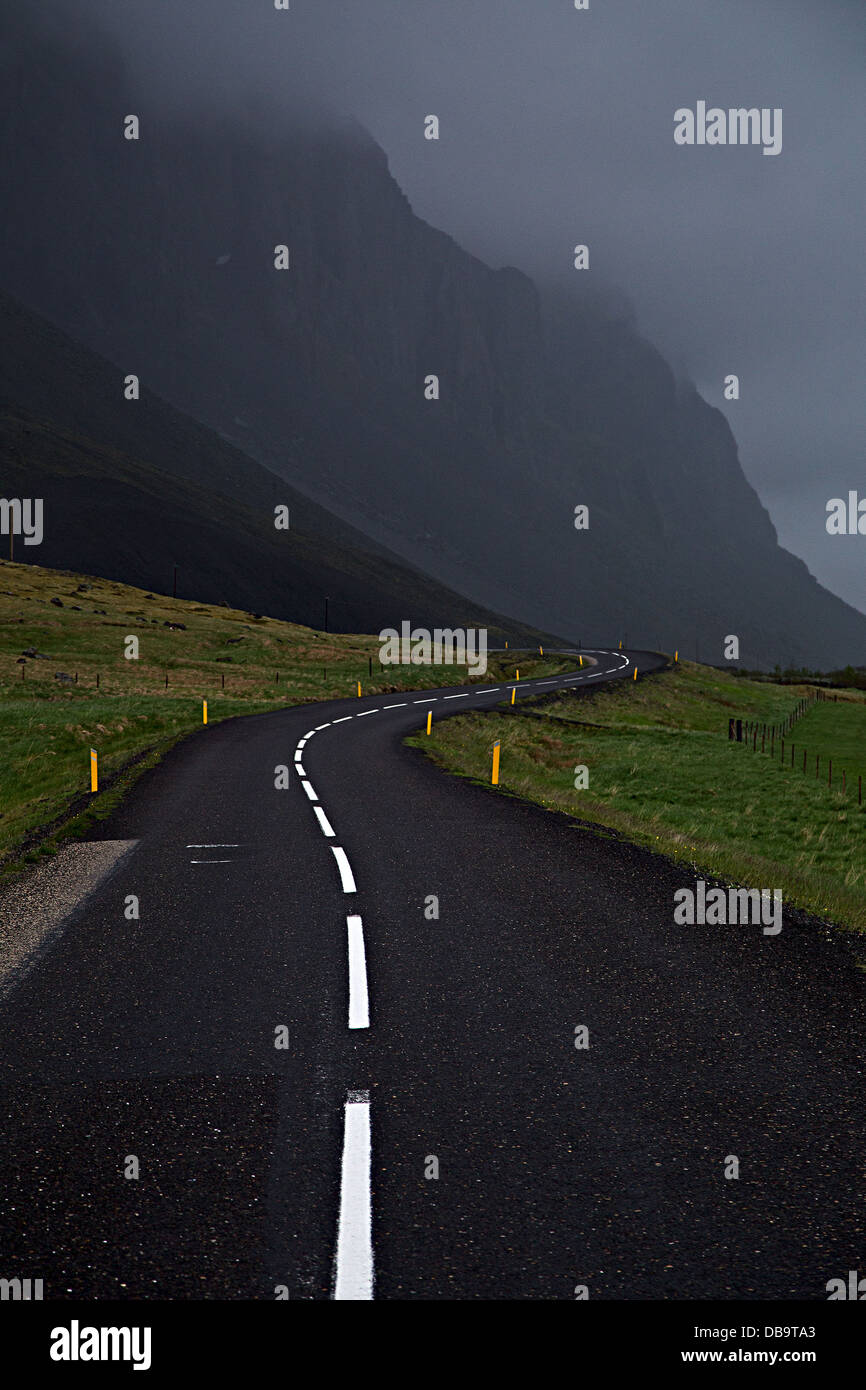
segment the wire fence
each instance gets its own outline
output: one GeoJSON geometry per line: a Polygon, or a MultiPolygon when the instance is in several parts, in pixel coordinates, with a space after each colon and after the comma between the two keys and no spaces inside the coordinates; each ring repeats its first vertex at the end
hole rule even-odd
{"type": "MultiPolygon", "coordinates": [[[[800,768],[804,777],[812,766],[808,748],[802,747],[798,752],[796,743],[788,738],[796,723],[818,702],[838,702],[838,696],[817,687],[800,700],[783,722],[774,724],[731,717],[728,723],[728,739],[752,748],[753,752],[767,753],[775,760],[778,741],[780,765],[800,768]]],[[[833,758],[826,757],[827,786],[833,788],[833,758]]],[[[821,754],[815,753],[815,779],[822,779],[821,754]]],[[[846,795],[848,788],[847,770],[843,768],[841,772],[841,792],[846,795]]],[[[857,793],[858,805],[862,805],[862,775],[857,776],[857,793]]],[[[837,765],[837,789],[840,784],[837,765]]]]}

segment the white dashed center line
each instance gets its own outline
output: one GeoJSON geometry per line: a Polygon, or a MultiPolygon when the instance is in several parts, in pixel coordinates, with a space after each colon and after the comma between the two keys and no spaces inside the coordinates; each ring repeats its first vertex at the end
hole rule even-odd
{"type": "MultiPolygon", "coordinates": [[[[369,1091],[348,1091],[345,1104],[340,1201],[337,1235],[334,1298],[341,1301],[364,1301],[373,1299],[374,1271],[372,1239],[371,1158],[371,1117],[369,1091]]],[[[348,987],[348,1028],[353,1030],[370,1028],[369,990],[363,922],[360,914],[347,915],[348,987]]],[[[320,829],[327,838],[334,838],[335,833],[302,764],[301,750],[314,734],[334,725],[380,712],[378,707],[323,723],[308,731],[296,746],[294,760],[301,784],[314,809],[320,829]]],[[[509,686],[467,690],[440,697],[427,697],[411,701],[416,706],[500,692],[505,689],[528,691],[535,687],[572,684],[612,673],[607,669],[571,677],[528,681],[521,687],[509,686]]],[[[344,894],[357,893],[355,880],[345,849],[331,844],[344,894]]],[[[409,701],[388,703],[382,710],[408,708],[409,701]]],[[[240,845],[187,845],[191,848],[236,848],[240,845]]],[[[189,861],[195,864],[233,862],[229,859],[189,861]]]]}
{"type": "Polygon", "coordinates": [[[349,976],[349,1004],[348,1025],[349,1029],[365,1029],[369,1027],[369,1005],[365,950],[362,919],[359,915],[347,916],[349,976]]]}
{"type": "Polygon", "coordinates": [[[345,852],[342,847],[336,846],[332,846],[332,851],[335,857],[339,870],[343,891],[347,893],[353,893],[357,891],[355,882],[349,862],[345,852]]]}
{"type": "Polygon", "coordinates": [[[369,1091],[349,1091],[345,1105],[339,1217],[338,1224],[334,1300],[339,1301],[370,1301],[373,1297],[373,1263],[370,1178],[371,1132],[369,1091]]]}

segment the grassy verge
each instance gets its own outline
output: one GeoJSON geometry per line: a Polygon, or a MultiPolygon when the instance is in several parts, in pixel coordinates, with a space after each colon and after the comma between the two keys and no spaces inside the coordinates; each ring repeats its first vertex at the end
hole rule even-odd
{"type": "Polygon", "coordinates": [[[858,807],[855,771],[862,760],[866,705],[860,692],[846,692],[837,704],[819,704],[794,726],[791,738],[816,751],[833,749],[834,769],[848,765],[847,793],[814,777],[789,764],[769,757],[727,740],[727,722],[730,714],[774,724],[789,714],[807,688],[746,681],[689,662],[636,684],[626,682],[582,696],[564,696],[531,708],[462,715],[436,725],[434,736],[411,739],[449,770],[489,783],[493,740],[501,739],[500,790],[616,830],[641,844],[687,862],[710,875],[754,887],[781,888],[787,902],[862,931],[866,926],[866,805],[858,807]],[[576,789],[581,765],[587,769],[588,787],[576,789]]]}
{"type": "Polygon", "coordinates": [[[202,700],[207,699],[209,726],[227,718],[356,694],[359,681],[364,694],[513,677],[517,659],[524,677],[553,673],[570,664],[554,657],[492,657],[486,675],[468,678],[465,666],[378,666],[379,640],[373,635],[327,634],[254,614],[154,595],[119,583],[22,564],[0,563],[0,876],[17,870],[21,863],[52,851],[60,837],[84,833],[115,806],[141,772],[155,763],[176,741],[202,726],[202,700]],[[89,792],[89,748],[97,749],[101,790],[92,798],[89,792]]]}

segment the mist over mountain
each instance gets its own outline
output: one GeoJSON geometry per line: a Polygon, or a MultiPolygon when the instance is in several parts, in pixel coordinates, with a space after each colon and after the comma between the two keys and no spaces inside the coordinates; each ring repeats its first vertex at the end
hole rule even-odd
{"type": "Polygon", "coordinates": [[[866,662],[866,618],[820,586],[801,561],[780,547],[769,517],[742,471],[730,427],[637,333],[628,314],[578,295],[540,293],[519,268],[491,268],[414,214],[377,143],[351,119],[291,116],[258,95],[245,106],[184,112],[149,103],[124,68],[117,47],[95,28],[68,38],[19,16],[7,22],[0,86],[0,285],[116,365],[119,402],[127,373],[378,543],[479,604],[587,642],[627,639],[721,662],[726,634],[738,634],[743,664],[801,663],[828,666],[866,662]],[[141,118],[140,140],[124,140],[123,120],[132,111],[141,118]],[[290,269],[275,270],[274,247],[289,247],[290,269]],[[574,529],[578,505],[589,507],[589,529],[574,529]],[[439,399],[425,399],[425,380],[439,378],[439,399]]]}

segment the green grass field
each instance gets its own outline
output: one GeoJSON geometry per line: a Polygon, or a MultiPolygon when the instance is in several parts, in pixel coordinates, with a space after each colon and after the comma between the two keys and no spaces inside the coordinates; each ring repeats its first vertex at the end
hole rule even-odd
{"type": "MultiPolygon", "coordinates": [[[[22,862],[53,852],[58,836],[82,835],[117,803],[140,772],[157,761],[174,742],[202,726],[202,700],[208,701],[208,723],[302,703],[356,695],[359,679],[364,694],[513,676],[514,659],[491,658],[488,675],[468,678],[465,666],[378,666],[379,641],[375,636],[328,634],[235,610],[152,595],[118,583],[4,561],[0,565],[0,874],[15,871],[22,862]],[[89,748],[98,750],[100,791],[90,796],[89,748]],[[139,659],[126,659],[127,637],[138,637],[139,659]],[[51,659],[22,656],[31,647],[51,659]],[[78,680],[58,682],[58,671],[78,680]]],[[[556,672],[569,662],[520,656],[521,672],[527,676],[556,672]]]]}
{"type": "Polygon", "coordinates": [[[567,696],[529,708],[462,715],[437,725],[433,736],[412,739],[446,769],[490,783],[492,742],[501,740],[500,790],[620,831],[637,842],[692,864],[700,871],[749,886],[782,889],[786,901],[850,927],[866,929],[866,805],[858,807],[856,776],[864,766],[866,702],[861,691],[840,692],[838,703],[819,703],[794,725],[795,767],[776,758],[728,741],[727,726],[730,715],[777,724],[789,714],[808,688],[748,681],[688,662],[649,678],[597,690],[585,697],[567,696]],[[576,768],[587,767],[588,787],[576,789],[576,768]],[[827,789],[826,759],[834,759],[834,787],[827,789]],[[810,774],[802,775],[802,747],[810,749],[810,774]],[[814,777],[814,753],[821,752],[822,778],[814,777]],[[841,791],[841,768],[847,771],[847,793],[841,791]]]}

